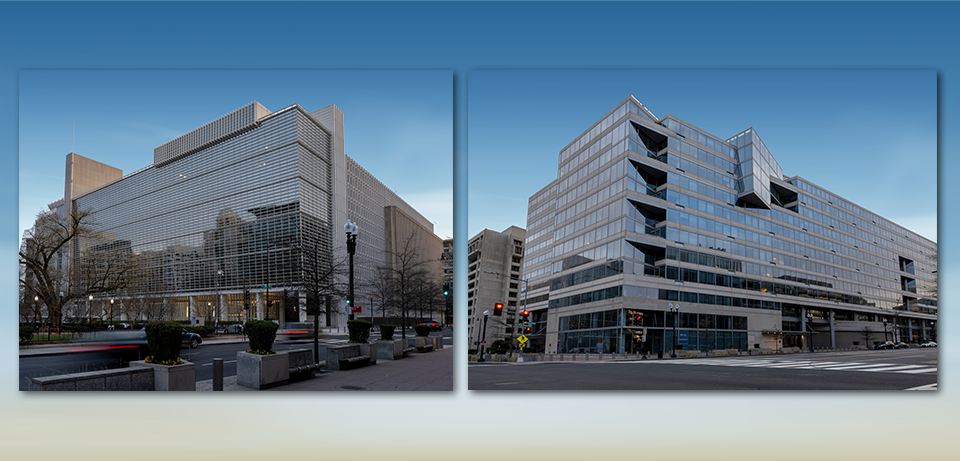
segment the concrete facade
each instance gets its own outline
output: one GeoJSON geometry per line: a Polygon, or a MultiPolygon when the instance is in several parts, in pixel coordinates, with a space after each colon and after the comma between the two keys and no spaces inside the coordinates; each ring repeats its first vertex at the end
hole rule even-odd
{"type": "Polygon", "coordinates": [[[525,230],[514,225],[501,232],[485,229],[469,240],[467,251],[467,326],[470,349],[477,349],[484,338],[484,311],[490,311],[487,321],[485,339],[488,346],[498,340],[511,340],[521,333],[517,325],[520,311],[522,282],[520,278],[524,255],[525,230]],[[495,303],[500,303],[504,305],[501,316],[494,316],[495,303]]]}

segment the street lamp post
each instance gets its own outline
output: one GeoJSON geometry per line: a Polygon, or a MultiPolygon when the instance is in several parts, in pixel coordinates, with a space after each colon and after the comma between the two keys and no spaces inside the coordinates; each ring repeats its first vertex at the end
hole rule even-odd
{"type": "Polygon", "coordinates": [[[34,306],[33,306],[35,314],[34,323],[34,328],[38,333],[39,335],[39,325],[38,327],[39,320],[39,316],[38,303],[39,299],[38,295],[35,295],[34,298],[34,306]]]}
{"type": "Polygon", "coordinates": [[[480,346],[479,357],[478,362],[486,362],[483,356],[485,343],[485,335],[487,322],[489,315],[489,310],[485,310],[483,313],[484,317],[484,321],[482,331],[482,337],[480,346]]]}
{"type": "Polygon", "coordinates": [[[91,328],[90,323],[90,317],[89,317],[92,312],[92,304],[93,296],[91,293],[88,297],[87,326],[86,328],[91,328]]]}
{"type": "Polygon", "coordinates": [[[807,315],[807,327],[808,325],[810,331],[809,336],[809,350],[812,354],[813,350],[813,330],[812,326],[813,314],[808,312],[806,315],[807,315]]]}
{"type": "Polygon", "coordinates": [[[354,256],[356,248],[356,240],[358,233],[358,226],[348,219],[344,226],[344,230],[346,235],[347,247],[349,258],[349,293],[347,302],[350,309],[348,320],[354,320],[353,306],[354,300],[354,256]]]}
{"type": "Polygon", "coordinates": [[[887,319],[885,318],[882,319],[883,325],[884,337],[884,341],[887,341],[887,331],[888,333],[887,326],[887,319]]]}
{"type": "Polygon", "coordinates": [[[678,334],[679,312],[680,307],[679,304],[675,305],[671,303],[669,306],[670,312],[674,314],[674,324],[673,345],[670,356],[672,358],[677,358],[676,351],[678,343],[678,334]]]}

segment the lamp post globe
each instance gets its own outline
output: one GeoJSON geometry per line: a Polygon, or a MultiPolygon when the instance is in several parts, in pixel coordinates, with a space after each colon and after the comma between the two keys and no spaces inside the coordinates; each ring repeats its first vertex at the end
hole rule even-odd
{"type": "Polygon", "coordinates": [[[359,231],[358,225],[348,219],[343,227],[346,235],[347,247],[349,258],[349,290],[347,302],[350,311],[348,319],[353,321],[355,317],[353,312],[354,294],[354,256],[356,248],[356,241],[359,231]]]}

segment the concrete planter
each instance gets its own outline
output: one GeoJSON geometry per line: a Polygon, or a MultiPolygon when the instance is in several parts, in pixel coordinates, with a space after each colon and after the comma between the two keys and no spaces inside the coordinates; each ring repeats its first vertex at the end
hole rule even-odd
{"type": "MultiPolygon", "coordinates": [[[[370,364],[369,356],[365,359],[358,358],[363,355],[361,349],[361,344],[345,344],[347,345],[331,346],[327,346],[327,356],[324,369],[331,371],[337,371],[361,367],[370,364]]],[[[368,343],[368,351],[370,351],[368,343]]]]}
{"type": "Polygon", "coordinates": [[[427,343],[427,337],[414,337],[412,338],[407,338],[407,347],[415,348],[420,349],[424,347],[427,343]]]}
{"type": "Polygon", "coordinates": [[[195,364],[190,362],[185,362],[179,365],[166,365],[147,363],[144,361],[134,361],[129,363],[131,367],[145,367],[152,368],[154,372],[154,389],[157,391],[196,391],[196,377],[195,364]]]}
{"type": "Polygon", "coordinates": [[[254,389],[261,389],[289,382],[289,358],[287,353],[281,353],[266,355],[253,354],[240,350],[237,354],[237,384],[254,389]]]}
{"type": "Polygon", "coordinates": [[[403,341],[399,340],[378,340],[376,343],[376,355],[378,360],[383,361],[390,361],[402,358],[403,345],[403,341]]]}
{"type": "Polygon", "coordinates": [[[370,357],[369,364],[373,365],[377,363],[378,357],[376,345],[368,343],[366,344],[358,344],[360,347],[360,354],[370,357]]]}

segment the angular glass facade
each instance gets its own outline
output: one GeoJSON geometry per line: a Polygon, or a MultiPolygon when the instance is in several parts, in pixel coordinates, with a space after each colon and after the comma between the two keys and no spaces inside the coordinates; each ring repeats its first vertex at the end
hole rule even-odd
{"type": "Polygon", "coordinates": [[[887,339],[918,341],[936,338],[937,244],[827,191],[801,177],[787,177],[753,128],[728,138],[719,138],[672,116],[658,118],[630,96],[559,153],[558,178],[529,199],[524,277],[530,280],[530,310],[548,324],[542,342],[545,352],[632,352],[642,347],[655,352],[677,346],[692,349],[811,347],[872,346],[872,341],[887,339]],[[634,311],[663,321],[645,326],[646,337],[627,321],[634,311]],[[616,324],[570,322],[599,312],[610,313],[616,324]],[[699,319],[673,327],[673,308],[694,316],[699,319]]]}

